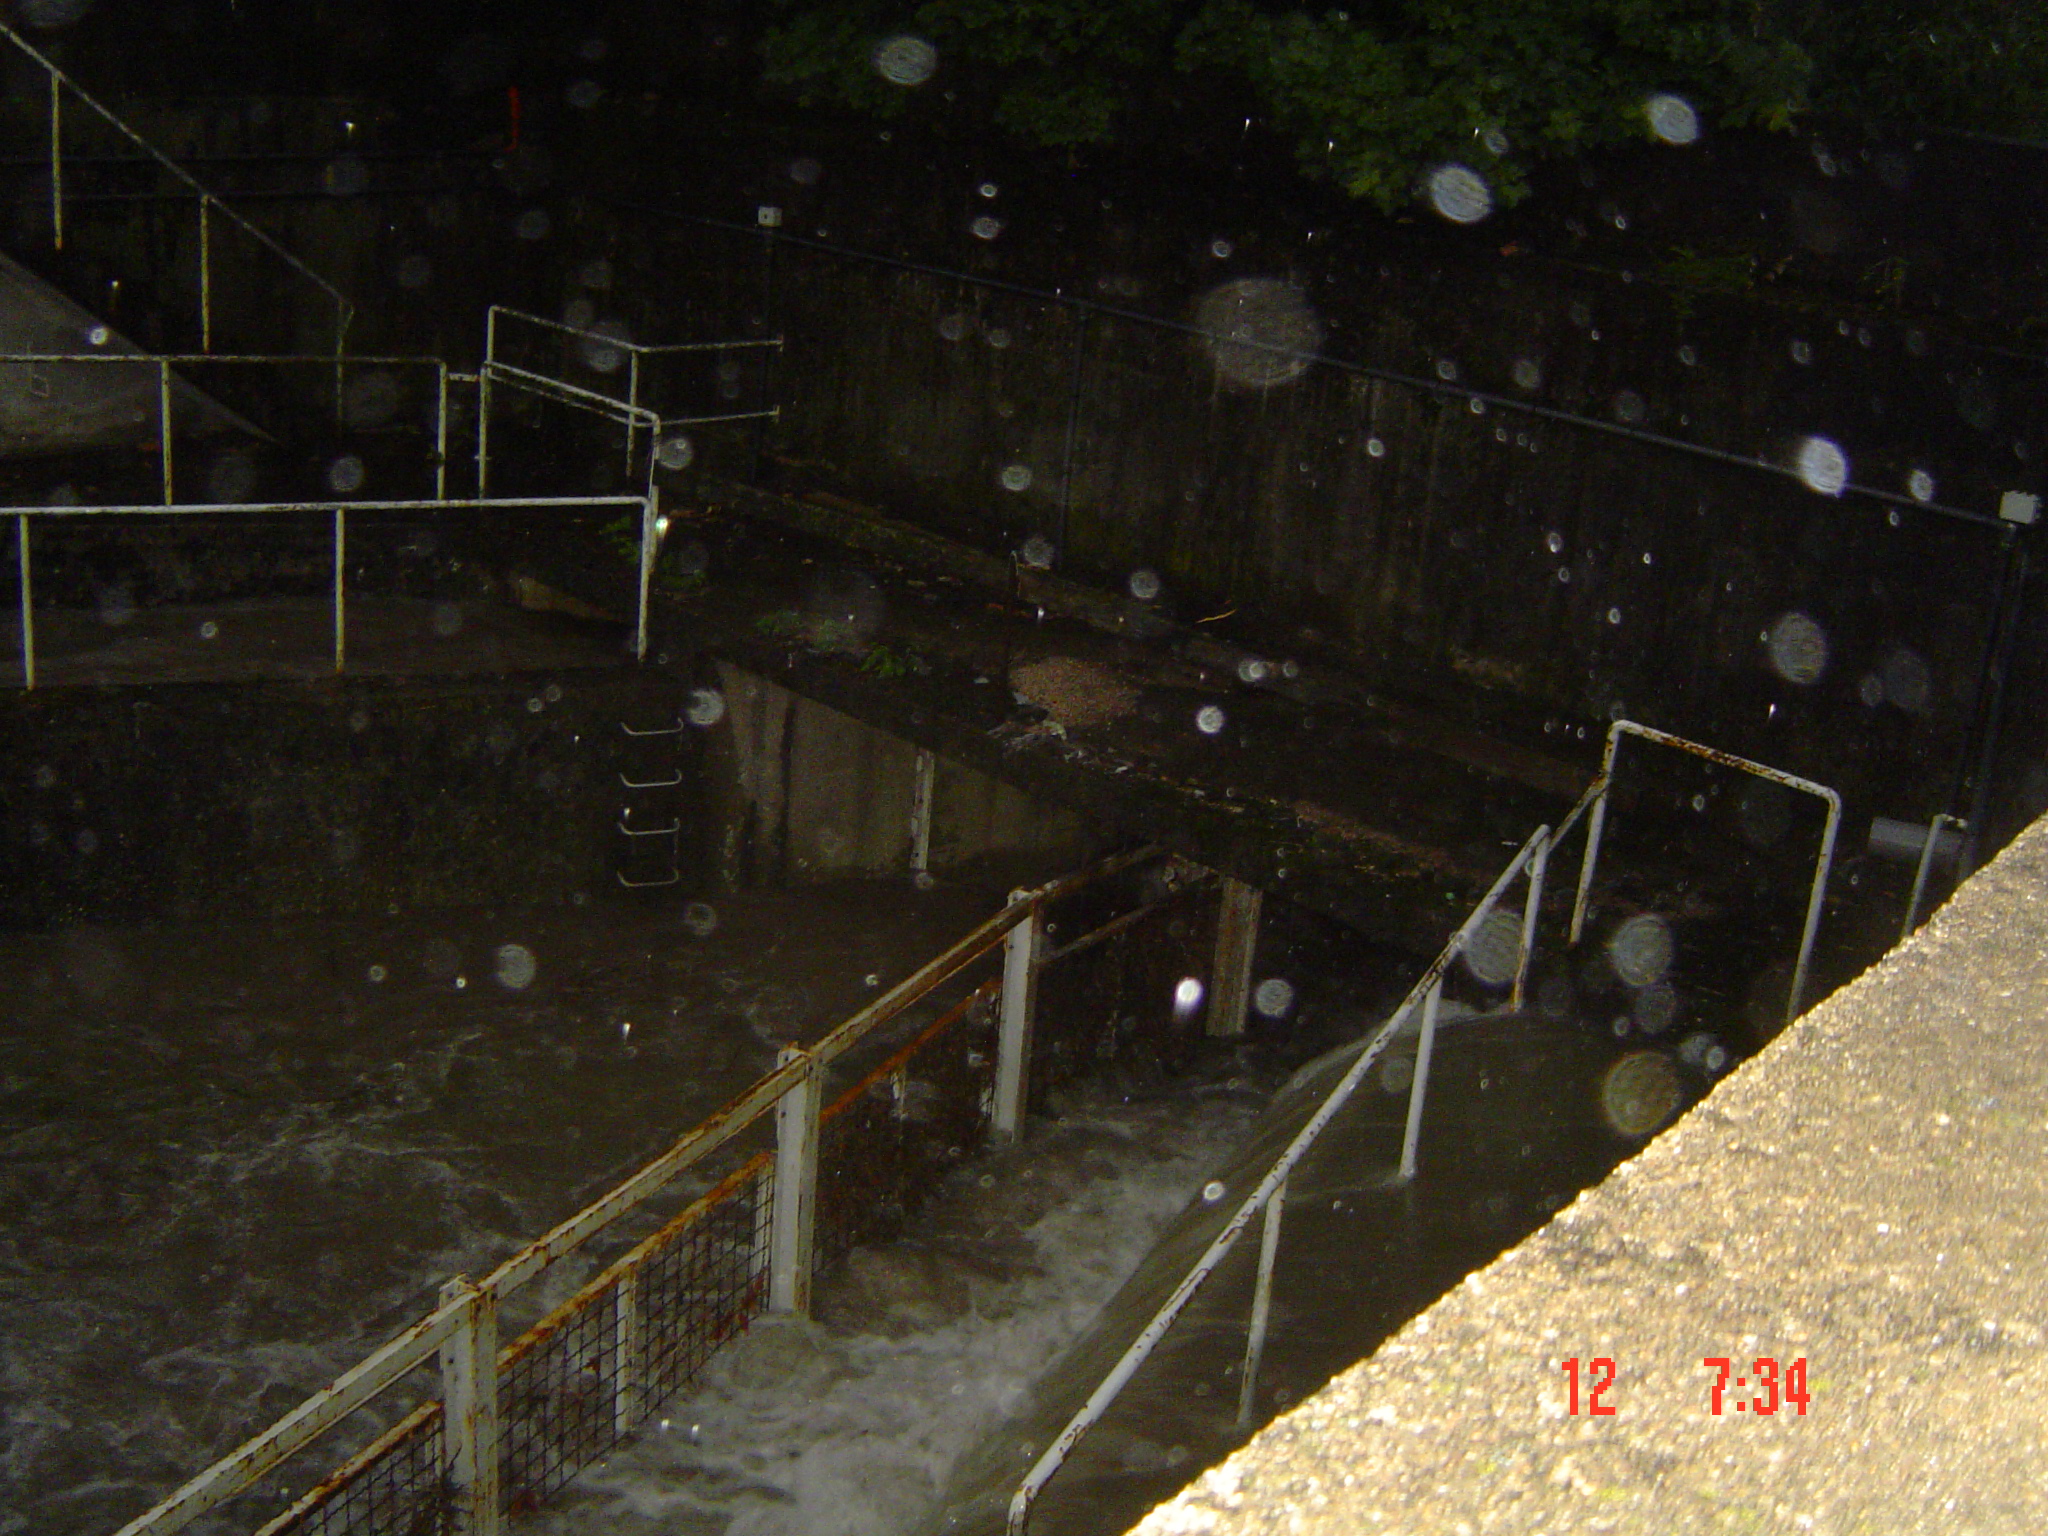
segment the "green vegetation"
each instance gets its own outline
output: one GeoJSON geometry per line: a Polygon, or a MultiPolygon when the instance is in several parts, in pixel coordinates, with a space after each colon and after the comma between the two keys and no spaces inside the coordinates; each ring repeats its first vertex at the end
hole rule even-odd
{"type": "Polygon", "coordinates": [[[1652,134],[1646,102],[1668,92],[1691,106],[1701,126],[1786,128],[1807,109],[1869,120],[1910,120],[2015,134],[2048,126],[2048,21],[2037,7],[1990,0],[1612,0],[1357,0],[1348,8],[1250,0],[774,0],[762,42],[766,82],[803,100],[855,107],[881,117],[981,114],[1030,143],[1070,147],[1111,142],[1141,124],[1171,121],[1177,131],[1258,125],[1285,134],[1305,169],[1389,210],[1407,202],[1432,167],[1460,162],[1482,176],[1496,204],[1519,201],[1536,164],[1652,134]],[[885,69],[891,39],[922,53],[914,69],[885,69]]]}

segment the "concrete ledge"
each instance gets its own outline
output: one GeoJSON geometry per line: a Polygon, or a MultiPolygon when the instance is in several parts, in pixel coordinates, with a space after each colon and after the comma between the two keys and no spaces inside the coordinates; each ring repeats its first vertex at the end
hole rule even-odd
{"type": "Polygon", "coordinates": [[[2038,1533],[2048,1529],[2048,865],[2048,820],[2031,827],[1909,943],[1819,1006],[1715,1090],[1690,1115],[1522,1245],[1470,1277],[1361,1364],[1339,1376],[1135,1528],[1141,1536],[1284,1532],[1562,1533],[1567,1532],[2038,1533]],[[1761,1417],[1751,1404],[1756,1357],[1806,1358],[1811,1406],[1761,1417]],[[1571,1415],[1562,1360],[1613,1359],[1612,1416],[1571,1415]],[[1710,1355],[1735,1361],[1720,1417],[1712,1415],[1710,1355]]]}

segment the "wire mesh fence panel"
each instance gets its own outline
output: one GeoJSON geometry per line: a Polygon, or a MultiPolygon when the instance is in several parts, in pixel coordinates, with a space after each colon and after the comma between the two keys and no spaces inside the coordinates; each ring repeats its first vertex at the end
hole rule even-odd
{"type": "Polygon", "coordinates": [[[1168,865],[1132,880],[1119,901],[1107,893],[1082,892],[1092,900],[1064,902],[1057,912],[1037,984],[1038,1027],[1032,1060],[1033,1096],[1114,1063],[1147,1071],[1174,1068],[1193,1050],[1202,1033],[1202,1001],[1214,953],[1217,903],[1216,885],[1185,866],[1168,865]],[[1096,943],[1087,939],[1106,928],[1113,930],[1096,943]]]}
{"type": "Polygon", "coordinates": [[[450,1536],[456,1529],[452,1498],[444,1476],[445,1452],[441,1406],[430,1402],[406,1417],[381,1439],[260,1531],[259,1536],[450,1536]]]}
{"type": "Polygon", "coordinates": [[[829,1105],[821,1124],[815,1266],[820,1273],[836,1265],[855,1245],[894,1238],[934,1188],[943,1174],[980,1148],[989,1135],[996,1062],[994,987],[986,983],[829,1105]]]}
{"type": "Polygon", "coordinates": [[[740,1335],[766,1306],[768,1282],[769,1220],[773,1202],[774,1170],[772,1157],[764,1154],[751,1159],[708,1196],[703,1215],[652,1252],[639,1268],[637,1286],[640,1349],[636,1366],[640,1409],[643,1414],[694,1383],[720,1346],[740,1335]]]}

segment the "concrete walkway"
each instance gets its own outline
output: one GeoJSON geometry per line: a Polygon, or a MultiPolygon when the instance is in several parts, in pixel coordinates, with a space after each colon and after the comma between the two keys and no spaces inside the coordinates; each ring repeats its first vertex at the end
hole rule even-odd
{"type": "Polygon", "coordinates": [[[1636,1158],[1290,1413],[1135,1529],[1142,1536],[1283,1532],[1563,1533],[1567,1532],[2038,1533],[2048,1530],[2048,821],[2031,827],[1907,945],[1811,1012],[1636,1158]],[[1760,1414],[1753,1360],[1806,1361],[1809,1407],[1760,1414]],[[1617,1372],[1593,1418],[1584,1374],[1575,1416],[1562,1361],[1611,1358],[1617,1372]],[[1706,1356],[1734,1362],[1718,1418],[1706,1356]]]}

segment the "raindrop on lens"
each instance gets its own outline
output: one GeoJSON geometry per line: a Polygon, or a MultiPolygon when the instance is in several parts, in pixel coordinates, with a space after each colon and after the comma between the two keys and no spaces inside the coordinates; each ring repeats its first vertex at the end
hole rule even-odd
{"type": "Polygon", "coordinates": [[[1209,250],[1214,259],[1223,260],[1227,259],[1233,254],[1234,248],[1231,242],[1225,239],[1218,238],[1212,241],[1209,250]]]}
{"type": "Polygon", "coordinates": [[[1214,1204],[1219,1202],[1225,1197],[1226,1187],[1221,1181],[1212,1180],[1205,1184],[1202,1190],[1202,1198],[1205,1204],[1214,1204]]]}
{"type": "Polygon", "coordinates": [[[662,468],[672,471],[679,471],[688,467],[694,460],[694,446],[691,439],[685,434],[675,434],[661,441],[657,450],[657,459],[662,468]]]}
{"type": "Polygon", "coordinates": [[[1367,439],[1365,446],[1368,457],[1379,458],[1384,456],[1387,450],[1384,441],[1376,436],[1372,436],[1367,439]]]}
{"type": "Polygon", "coordinates": [[[1485,180],[1470,168],[1460,164],[1448,164],[1437,168],[1427,177],[1427,192],[1430,203],[1440,215],[1455,223],[1470,224],[1481,221],[1491,213],[1493,204],[1492,194],[1485,180]]]}
{"type": "Polygon", "coordinates": [[[604,96],[603,88],[597,81],[587,78],[580,78],[571,82],[566,91],[566,99],[573,108],[586,111],[594,108],[604,96]]]}
{"type": "Polygon", "coordinates": [[[1541,386],[1543,375],[1541,365],[1531,358],[1521,358],[1512,365],[1511,374],[1512,378],[1517,387],[1528,392],[1534,392],[1541,386]]]}
{"type": "Polygon", "coordinates": [[[799,157],[791,162],[788,168],[789,178],[798,185],[807,186],[815,185],[822,175],[822,164],[812,157],[799,157]]]}
{"type": "Polygon", "coordinates": [[[1805,613],[1793,611],[1780,616],[1766,633],[1765,641],[1772,669],[1785,680],[1800,686],[1809,686],[1818,681],[1824,672],[1829,658],[1828,638],[1821,626],[1805,613]]]}
{"type": "Polygon", "coordinates": [[[999,476],[1001,485],[1007,490],[1013,492],[1021,492],[1027,490],[1033,482],[1033,474],[1029,467],[1021,463],[1014,463],[1004,467],[999,476]]]}
{"type": "Polygon", "coordinates": [[[708,727],[717,723],[725,714],[726,706],[723,694],[714,688],[693,688],[684,714],[691,724],[702,727],[708,727]]]}
{"type": "Polygon", "coordinates": [[[1142,568],[1131,573],[1127,583],[1128,589],[1133,596],[1141,601],[1149,602],[1157,597],[1161,589],[1160,579],[1154,571],[1142,568]]]}
{"type": "Polygon", "coordinates": [[[1269,665],[1264,660],[1248,657],[1240,660],[1236,669],[1239,680],[1245,683],[1256,683],[1266,680],[1270,671],[1269,665]]]}
{"type": "Polygon", "coordinates": [[[463,616],[459,605],[452,602],[439,602],[432,607],[430,620],[431,626],[437,637],[448,638],[460,631],[463,626],[463,616]]]}
{"type": "Polygon", "coordinates": [[[214,621],[209,620],[202,623],[198,630],[202,639],[211,640],[217,638],[219,631],[218,624],[214,621]]]}
{"type": "Polygon", "coordinates": [[[535,957],[527,947],[516,943],[508,943],[497,948],[494,955],[493,973],[499,984],[511,990],[522,990],[534,980],[537,969],[535,957]]]}
{"type": "Polygon", "coordinates": [[[374,983],[381,983],[386,979],[387,973],[386,968],[380,964],[372,964],[367,971],[368,979],[374,983]]]}
{"type": "Polygon", "coordinates": [[[1688,145],[1696,142],[1700,134],[1699,120],[1694,108],[1682,98],[1668,93],[1661,93],[1651,97],[1646,104],[1645,111],[1652,131],[1660,140],[1673,145],[1688,145]]]}
{"type": "Polygon", "coordinates": [[[1454,381],[1458,376],[1458,366],[1452,359],[1443,358],[1438,360],[1435,366],[1435,370],[1439,378],[1445,381],[1454,381]]]}
{"type": "Polygon", "coordinates": [[[1286,979],[1274,977],[1261,982],[1254,990],[1253,1006],[1260,1015],[1267,1018],[1278,1018],[1284,1015],[1292,1008],[1295,998],[1295,989],[1286,979]]]}
{"type": "Polygon", "coordinates": [[[330,490],[340,494],[353,493],[361,488],[365,479],[365,468],[363,460],[355,454],[345,454],[332,461],[327,469],[326,480],[330,490]]]}
{"type": "Polygon", "coordinates": [[[1563,546],[1563,537],[1558,531],[1551,531],[1546,534],[1545,543],[1546,548],[1553,554],[1561,553],[1563,546]]]}
{"type": "Polygon", "coordinates": [[[552,226],[550,214],[543,208],[531,208],[522,212],[515,222],[514,229],[517,238],[523,241],[533,242],[546,238],[551,231],[552,226]]]}
{"type": "Polygon", "coordinates": [[[702,901],[692,901],[685,906],[681,919],[682,927],[694,937],[705,938],[712,934],[718,926],[717,914],[712,905],[702,901]]]}
{"type": "Polygon", "coordinates": [[[1622,618],[1621,610],[1617,607],[1610,607],[1607,613],[1607,622],[1611,625],[1620,625],[1622,618]]]}
{"type": "Polygon", "coordinates": [[[1609,938],[1607,951],[1610,963],[1617,977],[1630,988],[1648,987],[1662,980],[1673,959],[1674,945],[1669,926],[1662,918],[1650,913],[1640,913],[1624,921],[1609,938]]]}
{"type": "Polygon", "coordinates": [[[1790,356],[1795,363],[1803,366],[1810,365],[1813,360],[1813,352],[1810,344],[1802,339],[1795,339],[1790,344],[1790,356]]]}
{"type": "Polygon", "coordinates": [[[1504,912],[1492,912],[1480,923],[1467,940],[1460,956],[1465,967],[1475,979],[1488,986],[1501,986],[1512,980],[1519,963],[1521,932],[1520,920],[1504,912]]]}
{"type": "Polygon", "coordinates": [[[904,87],[912,87],[923,84],[935,72],[937,57],[933,46],[922,39],[907,35],[898,35],[879,44],[872,55],[873,68],[889,83],[904,87]]]}
{"type": "Polygon", "coordinates": [[[1509,144],[1505,134],[1497,128],[1491,128],[1482,133],[1482,143],[1489,153],[1497,157],[1503,156],[1508,152],[1509,144]]]}
{"type": "Polygon", "coordinates": [[[992,241],[1000,235],[1004,226],[1002,220],[990,215],[983,215],[975,219],[970,226],[970,232],[977,238],[984,241],[992,241]]]}
{"type": "Polygon", "coordinates": [[[1848,461],[1842,449],[1829,438],[1812,436],[1802,440],[1796,452],[1795,471],[1802,482],[1819,494],[1839,497],[1847,485],[1850,471],[1848,461]]]}
{"type": "Polygon", "coordinates": [[[1019,562],[1027,568],[1036,569],[1050,569],[1055,559],[1055,550],[1050,540],[1039,534],[1034,534],[1025,541],[1018,553],[1019,562]]]}
{"type": "Polygon", "coordinates": [[[1196,714],[1196,724],[1199,731],[1206,735],[1217,736],[1225,727],[1225,712],[1219,707],[1213,704],[1203,706],[1196,714]]]}
{"type": "Polygon", "coordinates": [[[984,200],[991,200],[999,195],[999,188],[996,183],[984,181],[977,189],[978,193],[984,200]]]}
{"type": "Polygon", "coordinates": [[[544,709],[544,701],[540,696],[536,695],[528,698],[526,702],[526,708],[529,713],[539,714],[544,709]]]}
{"type": "Polygon", "coordinates": [[[1915,501],[1924,503],[1930,501],[1935,494],[1936,484],[1933,476],[1925,470],[1916,468],[1908,475],[1907,486],[1909,493],[1915,501]]]}
{"type": "MultiPolygon", "coordinates": [[[[1632,1137],[1645,1136],[1658,1129],[1678,1108],[1683,1099],[1678,1077],[1668,1057],[1659,1051],[1637,1051],[1621,1058],[1602,1075],[1598,1097],[1601,1111],[1610,1126],[1619,1134],[1632,1137]]],[[[1625,1031],[1627,1020],[1616,1021],[1625,1031]]]]}

